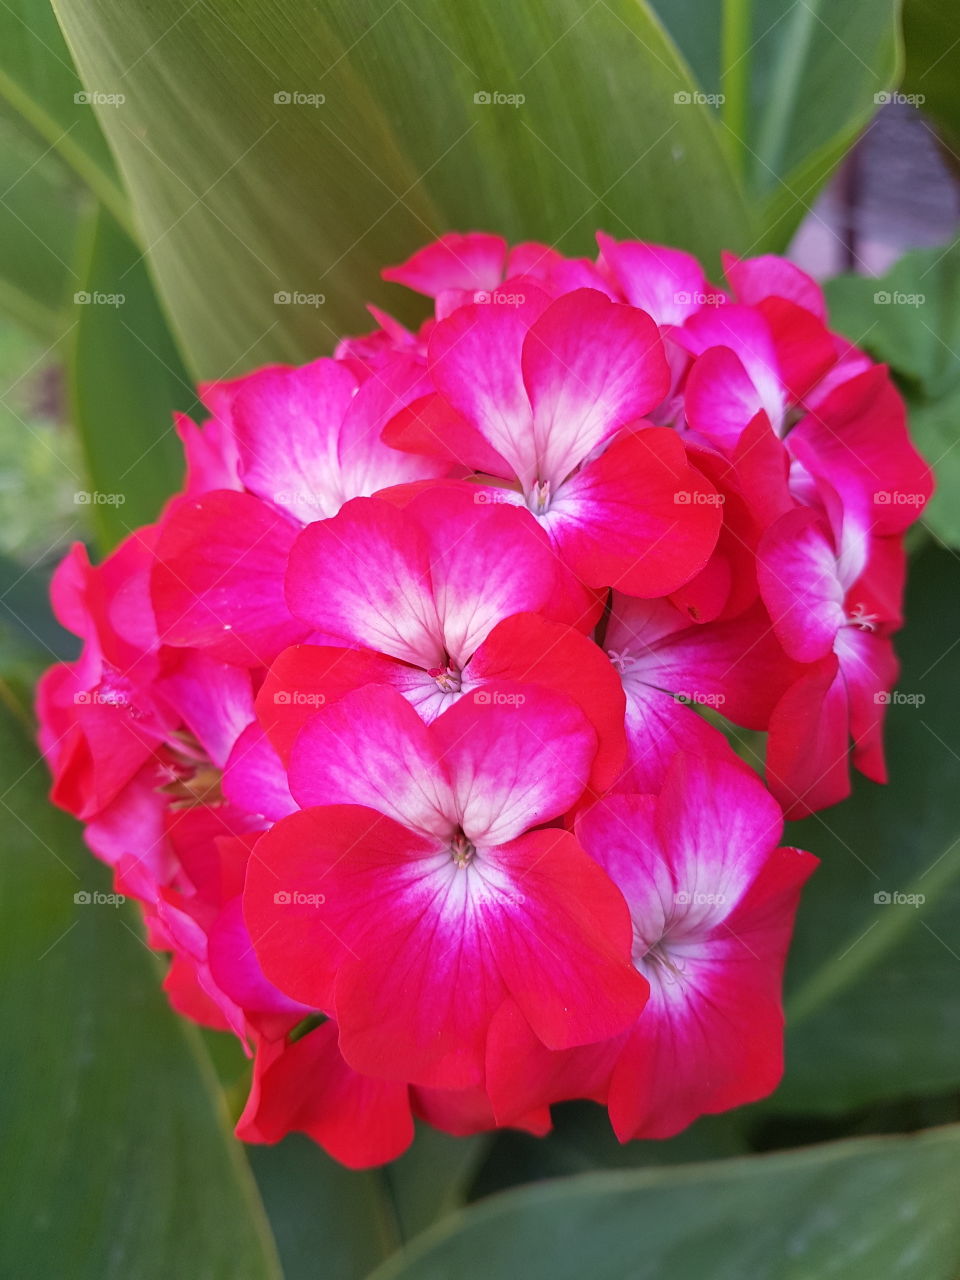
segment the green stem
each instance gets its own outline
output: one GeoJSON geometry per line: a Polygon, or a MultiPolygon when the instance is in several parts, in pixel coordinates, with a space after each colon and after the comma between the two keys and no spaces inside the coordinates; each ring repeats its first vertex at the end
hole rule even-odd
{"type": "Polygon", "coordinates": [[[35,100],[25,93],[9,75],[0,70],[0,98],[5,99],[13,108],[39,135],[45,139],[111,213],[119,224],[137,244],[139,237],[126,197],[119,186],[81,146],[74,142],[68,131],[35,100]]]}
{"type": "Polygon", "coordinates": [[[903,935],[911,929],[919,916],[927,911],[940,900],[941,893],[960,872],[960,835],[933,865],[914,880],[906,893],[923,895],[923,902],[915,906],[894,903],[878,904],[875,922],[839,955],[830,960],[799,988],[787,1004],[787,1025],[793,1026],[814,1013],[844,990],[854,985],[874,964],[895,947],[903,935]]]}
{"type": "Polygon", "coordinates": [[[742,176],[745,166],[745,137],[748,105],[749,61],[748,57],[751,26],[751,0],[724,0],[722,14],[721,53],[721,74],[720,89],[725,99],[721,105],[721,117],[729,132],[730,150],[738,173],[742,176]]]}
{"type": "Polygon", "coordinates": [[[819,0],[803,0],[794,5],[791,15],[785,24],[780,55],[773,69],[768,101],[763,116],[756,149],[759,163],[764,171],[761,175],[762,185],[767,185],[770,178],[779,174],[783,164],[787,136],[793,112],[800,100],[800,91],[811,44],[818,19],[819,0]]]}

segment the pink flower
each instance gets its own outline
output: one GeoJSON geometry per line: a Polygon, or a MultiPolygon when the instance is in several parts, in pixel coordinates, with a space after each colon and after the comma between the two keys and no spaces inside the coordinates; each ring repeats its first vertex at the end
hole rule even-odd
{"type": "Polygon", "coordinates": [[[393,690],[371,686],[350,695],[306,725],[295,744],[290,764],[291,789],[304,811],[281,821],[258,844],[245,889],[245,912],[255,949],[267,976],[288,995],[332,1013],[340,1028],[340,1046],[349,1064],[367,1074],[448,1090],[481,1083],[489,1022],[505,1002],[515,1003],[534,1034],[553,1049],[603,1039],[626,1027],[645,1002],[646,985],[629,967],[629,922],[621,895],[566,831],[532,830],[569,810],[584,791],[596,745],[596,734],[571,700],[532,686],[502,685],[461,700],[426,727],[411,706],[393,690]]]}
{"type": "Polygon", "coordinates": [[[701,1115],[726,1110],[767,1095],[777,1084],[783,1069],[781,984],[783,967],[801,887],[817,863],[810,853],[778,846],[783,824],[779,808],[742,763],[675,754],[659,795],[611,795],[583,815],[576,826],[579,841],[625,893],[633,925],[633,963],[651,987],[648,1002],[633,1028],[601,1045],[548,1054],[514,1020],[502,1017],[495,1028],[490,1087],[500,1122],[509,1121],[515,1109],[572,1096],[590,1097],[606,1103],[619,1140],[670,1137],[701,1115]]]}
{"type": "Polygon", "coordinates": [[[826,518],[810,508],[799,508],[785,514],[770,527],[761,545],[758,572],[761,590],[776,633],[787,653],[808,667],[785,694],[771,716],[768,778],[771,787],[791,816],[802,816],[844,798],[850,790],[848,753],[852,733],[854,765],[876,781],[886,781],[882,739],[883,715],[899,670],[889,635],[896,619],[873,612],[869,605],[881,597],[870,592],[869,579],[864,580],[870,546],[851,522],[841,520],[840,546],[826,518]]]}
{"type": "Polygon", "coordinates": [[[408,358],[400,356],[361,383],[346,365],[325,358],[299,369],[266,369],[230,390],[229,418],[241,491],[218,489],[174,501],[161,523],[150,593],[164,644],[201,647],[227,661],[257,667],[306,635],[306,629],[291,617],[283,598],[283,576],[298,529],[311,520],[335,514],[344,502],[397,484],[447,474],[448,465],[397,451],[381,441],[382,426],[421,389],[422,371],[408,358]]]}
{"type": "Polygon", "coordinates": [[[781,975],[800,888],[816,860],[779,844],[783,805],[796,816],[838,801],[849,791],[849,765],[883,780],[882,719],[897,670],[892,637],[903,621],[904,533],[929,499],[933,478],[909,439],[903,404],[885,369],[830,331],[820,287],[783,258],[724,259],[727,286],[712,286],[697,260],[678,249],[600,236],[596,261],[479,232],[447,235],[383,274],[433,300],[416,331],[373,309],[378,329],[299,369],[274,366],[200,388],[210,420],[177,419],[188,475],[154,526],[136,531],[96,568],[74,546],[53,581],[56,616],[83,642],[79,658],[48,671],[38,691],[42,747],[54,777],[53,800],[83,820],[87,842],[141,907],[150,945],[171,957],[163,989],[184,1017],[235,1035],[254,1060],[250,1095],[236,1132],[247,1141],[272,1143],[298,1130],[355,1169],[396,1158],[411,1141],[414,1117],[457,1135],[508,1125],[545,1134],[553,1102],[581,1096],[606,1104],[619,1139],[668,1136],[697,1118],[768,1094],[782,1071],[781,975]],[[732,725],[766,736],[766,787],[737,757],[732,725]]]}
{"type": "Polygon", "coordinates": [[[640,310],[612,302],[596,290],[578,289],[550,303],[546,295],[528,286],[522,302],[510,304],[506,284],[484,305],[462,306],[434,328],[429,345],[430,372],[438,397],[407,411],[385,434],[392,444],[424,451],[434,437],[438,456],[457,458],[463,465],[516,484],[523,504],[543,524],[564,563],[589,587],[617,586],[632,594],[655,597],[677,588],[706,563],[720,527],[719,505],[711,502],[712,486],[690,466],[676,434],[644,423],[643,416],[661,401],[669,388],[669,372],[656,325],[640,310]]]}

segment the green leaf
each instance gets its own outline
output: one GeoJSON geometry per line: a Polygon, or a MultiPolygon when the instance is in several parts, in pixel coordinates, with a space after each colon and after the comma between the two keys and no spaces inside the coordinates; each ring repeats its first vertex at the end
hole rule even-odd
{"type": "Polygon", "coordinates": [[[47,805],[47,773],[21,728],[5,713],[0,718],[0,762],[5,835],[0,860],[0,1014],[3,1020],[0,1119],[4,1148],[0,1185],[4,1224],[0,1239],[0,1274],[27,1280],[69,1275],[72,1280],[166,1280],[177,1275],[221,1280],[276,1280],[280,1273],[265,1220],[241,1147],[229,1134],[213,1075],[199,1050],[195,1031],[170,1011],[159,989],[158,965],[144,944],[133,911],[93,898],[110,893],[109,877],[84,849],[75,823],[47,805]]]}
{"type": "Polygon", "coordinates": [[[960,1219],[955,1211],[960,1182],[960,1128],[946,1128],[917,1137],[844,1142],[786,1154],[743,1158],[677,1169],[590,1174],[508,1192],[445,1220],[375,1272],[370,1280],[485,1280],[489,1277],[521,1277],[525,1280],[624,1280],[705,1280],[744,1280],[744,1276],[774,1280],[894,1280],[953,1280],[960,1264],[960,1219]]]}
{"type": "Polygon", "coordinates": [[[103,545],[112,546],[135,527],[152,520],[182,479],[182,453],[173,428],[173,410],[194,411],[198,401],[160,311],[140,252],[106,213],[99,214],[81,284],[74,302],[73,348],[70,363],[72,414],[85,453],[90,489],[78,494],[78,502],[88,502],[103,545]]]}
{"type": "Polygon", "coordinates": [[[918,251],[905,255],[883,279],[842,275],[826,285],[832,323],[844,334],[890,365],[907,390],[912,433],[918,446],[937,474],[937,490],[924,512],[923,524],[948,545],[960,546],[960,318],[960,241],[945,248],[918,251]]]}
{"type": "Polygon", "coordinates": [[[124,70],[129,99],[122,109],[100,113],[137,211],[160,290],[194,370],[208,378],[273,359],[303,360],[330,349],[337,335],[371,327],[363,305],[368,300],[416,315],[401,291],[379,282],[379,271],[446,230],[484,229],[555,243],[564,251],[594,253],[593,230],[678,243],[715,263],[720,247],[744,250],[754,241],[751,221],[707,108],[690,101],[694,85],[669,40],[640,0],[608,0],[585,9],[580,0],[490,0],[482,5],[455,5],[446,0],[409,0],[385,7],[374,0],[328,0],[322,5],[285,0],[209,0],[185,8],[178,0],[57,0],[57,10],[86,83],[111,85],[124,70]],[[275,294],[323,295],[324,305],[274,304],[275,294]],[[495,94],[524,96],[520,106],[474,99],[495,94]]]}
{"type": "Polygon", "coordinates": [[[957,12],[953,0],[905,0],[903,12],[903,29],[905,53],[903,93],[917,96],[924,112],[933,117],[940,129],[949,148],[953,148],[952,157],[955,165],[960,164],[955,153],[960,143],[960,95],[957,90],[960,73],[960,42],[957,38],[957,12]]]}
{"type": "Polygon", "coordinates": [[[340,1280],[360,1280],[403,1243],[464,1202],[468,1183],[486,1145],[486,1138],[456,1139],[421,1125],[411,1149],[391,1165],[376,1170],[351,1171],[334,1162],[320,1147],[299,1135],[290,1135],[275,1147],[249,1147],[249,1155],[279,1247],[286,1280],[315,1280],[319,1258],[323,1260],[324,1274],[340,1280]]]}
{"type": "Polygon", "coordinates": [[[382,1171],[351,1171],[334,1162],[323,1150],[302,1135],[291,1135],[275,1146],[249,1146],[248,1153],[279,1248],[285,1280],[317,1280],[317,1276],[340,1280],[360,1280],[398,1247],[400,1240],[397,1221],[382,1171]]]}
{"type": "Polygon", "coordinates": [[[419,1124],[413,1144],[406,1153],[382,1171],[393,1206],[401,1239],[410,1239],[446,1213],[463,1204],[471,1178],[485,1155],[490,1141],[486,1135],[463,1138],[456,1138],[419,1124]]]}
{"type": "Polygon", "coordinates": [[[882,786],[859,779],[852,799],[792,827],[788,840],[821,856],[821,865],[804,890],[789,966],[787,1068],[786,1079],[766,1107],[782,1111],[837,1112],[880,1099],[927,1094],[960,1086],[960,994],[957,937],[960,920],[960,824],[953,801],[960,788],[960,757],[957,740],[956,646],[960,628],[960,597],[956,558],[930,544],[912,565],[906,610],[909,623],[897,645],[904,666],[886,730],[890,784],[882,786]]]}
{"type": "Polygon", "coordinates": [[[727,0],[708,6],[700,0],[652,0],[657,11],[699,78],[703,93],[723,96],[718,114],[735,167],[743,175],[749,194],[761,203],[761,234],[766,248],[783,250],[820,188],[877,108],[876,95],[895,85],[901,62],[898,22],[899,0],[846,0],[842,5],[819,0],[727,0]]]}
{"type": "Polygon", "coordinates": [[[554,1128],[544,1139],[511,1129],[495,1133],[489,1154],[475,1177],[469,1194],[472,1199],[530,1182],[604,1169],[622,1169],[698,1162],[741,1154],[748,1150],[739,1113],[702,1117],[679,1135],[667,1140],[633,1141],[621,1145],[613,1134],[605,1109],[592,1103],[570,1102],[553,1107],[554,1128]]]}
{"type": "Polygon", "coordinates": [[[944,396],[933,401],[910,398],[910,420],[912,433],[923,454],[933,467],[937,478],[937,488],[923,515],[923,524],[948,546],[960,549],[960,431],[960,385],[944,396]]]}
{"type": "Polygon", "coordinates": [[[929,401],[960,387],[960,240],[946,247],[909,252],[882,278],[848,275],[836,277],[825,285],[832,325],[891,367],[929,401]]]}
{"type": "Polygon", "coordinates": [[[0,115],[0,308],[52,345],[65,330],[64,311],[66,297],[77,288],[75,270],[76,247],[82,221],[90,204],[62,162],[22,129],[0,115]]]}
{"type": "MultiPolygon", "coordinates": [[[[48,0],[5,0],[0,7],[0,102],[6,103],[6,115],[14,114],[51,150],[57,153],[128,230],[131,226],[128,205],[117,179],[113,162],[90,103],[82,100],[85,92],[48,0]]],[[[119,75],[114,85],[92,84],[87,88],[103,95],[123,93],[123,75],[119,75]]]]}

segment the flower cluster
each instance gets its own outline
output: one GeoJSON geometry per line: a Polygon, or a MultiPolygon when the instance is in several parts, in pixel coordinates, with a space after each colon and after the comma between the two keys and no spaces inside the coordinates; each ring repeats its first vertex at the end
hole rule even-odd
{"type": "Polygon", "coordinates": [[[779,843],[784,820],[839,801],[849,790],[849,765],[883,780],[882,718],[897,671],[890,637],[902,620],[903,534],[932,491],[886,369],[828,330],[820,288],[782,258],[726,259],[721,290],[685,252],[602,236],[596,262],[473,233],[445,236],[384,275],[433,299],[434,313],[416,333],[376,311],[377,330],[302,368],[272,367],[200,389],[210,420],[178,420],[188,476],[155,525],[137,530],[98,568],[74,546],[52,588],[58,616],[83,642],[81,657],[47,672],[38,694],[44,751],[54,775],[53,800],[85,822],[87,842],[144,911],[150,945],[173,955],[165,989],[183,1015],[235,1033],[254,1057],[252,1088],[237,1133],[263,1143],[300,1129],[353,1167],[389,1160],[407,1146],[414,1115],[456,1135],[504,1125],[545,1133],[553,1101],[587,1097],[605,1105],[618,1138],[657,1137],[771,1091],[782,1069],[781,976],[799,892],[816,859],[779,843]],[[733,726],[766,733],[766,786],[732,749],[733,726]]]}

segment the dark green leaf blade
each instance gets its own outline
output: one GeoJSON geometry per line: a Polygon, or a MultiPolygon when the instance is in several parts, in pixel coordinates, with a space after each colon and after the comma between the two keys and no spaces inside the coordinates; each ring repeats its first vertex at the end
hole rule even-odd
{"type": "Polygon", "coordinates": [[[932,1093],[960,1086],[960,994],[957,932],[960,921],[960,828],[955,801],[960,784],[959,705],[955,675],[956,639],[960,632],[960,599],[955,558],[929,545],[913,564],[907,602],[908,625],[898,645],[904,668],[888,718],[887,743],[890,784],[884,787],[860,779],[851,800],[793,826],[788,839],[819,854],[822,864],[804,890],[789,968],[787,1071],[783,1085],[765,1106],[782,1111],[837,1112],[877,1100],[932,1093]]]}
{"type": "Polygon", "coordinates": [[[73,417],[85,453],[90,489],[79,492],[77,502],[88,502],[103,544],[110,547],[137,526],[152,520],[182,479],[182,453],[173,428],[173,410],[193,411],[197,404],[195,393],[166,325],[140,252],[106,213],[98,215],[82,283],[74,298],[70,374],[73,417]]]}
{"type": "Polygon", "coordinates": [[[370,1280],[485,1280],[489,1276],[522,1277],[526,1280],[662,1280],[742,1280],[748,1276],[772,1280],[954,1280],[960,1260],[960,1221],[955,1210],[960,1181],[960,1131],[948,1127],[916,1137],[839,1143],[776,1156],[744,1158],[676,1169],[584,1175],[504,1193],[444,1221],[374,1273],[370,1280]]]}
{"type": "Polygon", "coordinates": [[[99,95],[123,95],[123,76],[112,86],[101,83],[83,87],[48,0],[5,0],[0,7],[0,98],[6,110],[31,129],[47,149],[54,150],[127,229],[132,228],[127,202],[118,181],[113,161],[89,99],[91,91],[99,95]]]}
{"type": "Polygon", "coordinates": [[[73,1280],[168,1280],[173,1276],[202,1276],[207,1280],[278,1280],[279,1270],[265,1218],[240,1147],[230,1135],[209,1064],[203,1060],[194,1030],[170,1012],[160,991],[158,967],[144,945],[132,910],[109,904],[110,878],[82,847],[76,824],[47,805],[45,770],[21,728],[5,713],[0,720],[0,755],[6,836],[0,860],[2,923],[0,930],[0,997],[5,1034],[0,1055],[0,1129],[5,1139],[0,1179],[4,1229],[0,1233],[0,1274],[33,1280],[68,1274],[73,1280]]]}

